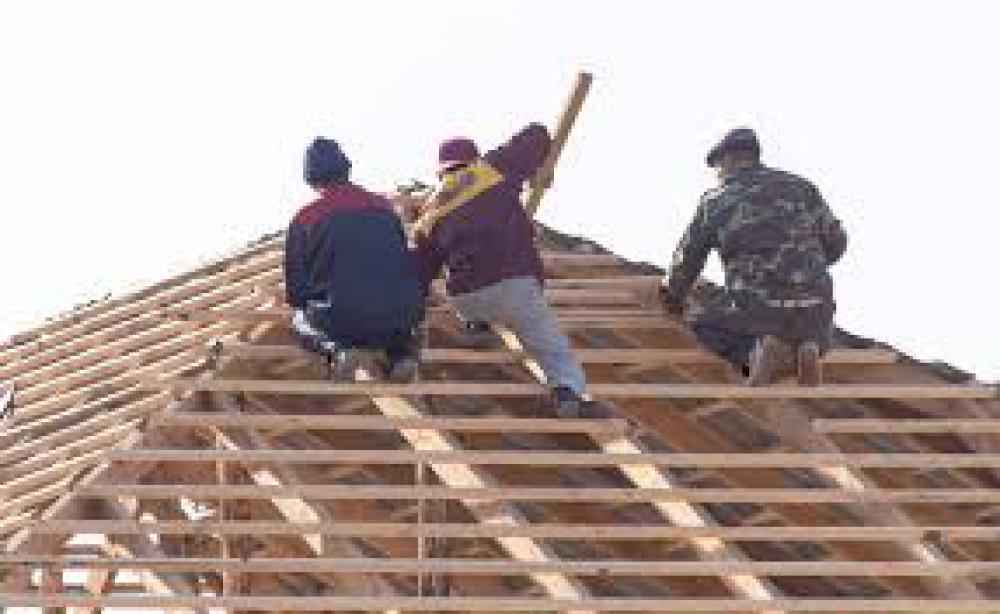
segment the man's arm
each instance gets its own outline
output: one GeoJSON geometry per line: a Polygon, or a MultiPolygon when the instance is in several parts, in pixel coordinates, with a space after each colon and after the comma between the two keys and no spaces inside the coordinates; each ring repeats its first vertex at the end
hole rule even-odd
{"type": "Polygon", "coordinates": [[[412,252],[417,270],[418,277],[422,284],[425,296],[429,294],[430,285],[440,272],[444,264],[445,256],[443,252],[431,237],[418,232],[415,238],[415,247],[412,252]]]}
{"type": "Polygon", "coordinates": [[[669,311],[679,312],[691,287],[697,279],[704,267],[708,256],[715,245],[716,234],[708,215],[708,201],[703,197],[693,219],[674,252],[662,292],[665,303],[669,311]]]}
{"type": "Polygon", "coordinates": [[[284,265],[286,301],[291,308],[297,310],[305,309],[308,300],[309,288],[308,266],[306,248],[306,229],[294,220],[290,225],[286,234],[285,254],[284,265]]]}
{"type": "Polygon", "coordinates": [[[828,265],[833,265],[845,254],[848,238],[839,219],[834,215],[818,190],[816,188],[815,195],[819,212],[817,220],[817,227],[823,247],[828,265]]]}
{"type": "Polygon", "coordinates": [[[484,157],[488,163],[506,177],[517,182],[522,182],[533,177],[548,155],[552,140],[547,129],[539,123],[532,123],[514,136],[506,143],[487,153],[484,157]]]}

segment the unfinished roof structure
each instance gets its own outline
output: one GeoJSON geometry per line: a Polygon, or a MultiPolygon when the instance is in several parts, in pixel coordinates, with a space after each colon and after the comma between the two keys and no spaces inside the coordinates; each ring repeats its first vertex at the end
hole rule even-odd
{"type": "Polygon", "coordinates": [[[493,349],[460,348],[460,324],[443,301],[431,309],[420,381],[409,384],[331,382],[321,361],[294,347],[281,301],[281,236],[268,237],[226,259],[124,297],[89,305],[0,346],[0,381],[15,388],[0,435],[1,604],[92,611],[115,606],[176,611],[556,611],[589,612],[997,611],[1000,586],[999,405],[994,387],[965,381],[898,355],[890,349],[844,335],[826,358],[827,384],[818,388],[745,388],[727,366],[701,349],[680,323],[661,314],[654,295],[659,270],[620,259],[594,244],[539,228],[548,275],[547,293],[587,369],[593,395],[612,410],[609,419],[554,419],[536,365],[519,352],[516,339],[502,333],[493,349]]]}

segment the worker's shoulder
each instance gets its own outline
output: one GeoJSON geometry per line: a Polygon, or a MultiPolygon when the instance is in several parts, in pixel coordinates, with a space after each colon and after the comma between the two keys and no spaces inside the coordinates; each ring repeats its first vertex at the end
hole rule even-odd
{"type": "Polygon", "coordinates": [[[816,189],[815,184],[808,179],[800,175],[781,169],[765,166],[759,166],[751,176],[758,182],[765,182],[774,183],[791,186],[800,189],[812,191],[816,189]]]}
{"type": "Polygon", "coordinates": [[[715,203],[719,202],[721,197],[726,194],[726,185],[719,185],[706,189],[701,195],[699,199],[700,205],[704,207],[711,206],[715,203]]]}
{"type": "Polygon", "coordinates": [[[338,214],[365,213],[374,213],[381,214],[394,212],[392,204],[386,197],[353,184],[348,184],[323,192],[319,197],[302,207],[293,218],[293,224],[316,224],[338,214]]]}

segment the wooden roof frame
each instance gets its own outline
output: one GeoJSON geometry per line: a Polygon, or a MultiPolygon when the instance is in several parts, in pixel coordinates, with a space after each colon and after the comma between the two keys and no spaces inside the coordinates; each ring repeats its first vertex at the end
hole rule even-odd
{"type": "MultiPolygon", "coordinates": [[[[720,611],[731,606],[756,611],[909,611],[917,587],[936,597],[920,607],[983,612],[995,597],[986,579],[1000,576],[989,554],[1000,529],[953,505],[962,501],[986,515],[1000,500],[988,479],[1000,461],[993,436],[1000,433],[996,386],[948,383],[886,348],[837,348],[826,358],[833,382],[813,390],[786,385],[753,390],[733,383],[731,373],[650,303],[650,276],[615,255],[548,250],[545,260],[556,281],[550,291],[592,377],[595,396],[612,402],[616,416],[606,421],[514,416],[511,412],[545,393],[533,364],[507,336],[505,348],[482,351],[431,345],[425,367],[435,373],[473,373],[474,383],[457,376],[405,385],[320,382],[317,361],[283,340],[285,312],[275,291],[280,279],[280,237],[211,265],[130,297],[92,306],[0,346],[0,375],[16,385],[12,415],[0,431],[0,531],[8,536],[0,560],[4,603],[92,607],[139,602],[167,608],[225,607],[309,610],[342,607],[452,611],[527,611],[549,607],[566,611],[720,611]],[[694,443],[709,416],[739,406],[762,427],[757,405],[770,402],[771,415],[800,415],[814,405],[850,402],[859,415],[813,414],[810,427],[823,446],[778,433],[787,449],[736,452],[696,448],[649,449],[649,437],[677,446],[675,435],[647,419],[654,407],[687,425],[694,443]],[[224,511],[226,519],[93,517],[93,504],[122,497],[177,503],[181,496],[224,511]],[[883,600],[823,594],[792,600],[782,588],[811,573],[832,592],[835,578],[853,574],[889,592],[883,600]],[[820,545],[839,556],[894,547],[900,559],[760,560],[759,547],[788,548],[795,543],[820,545]],[[157,553],[139,542],[149,533],[217,543],[230,557],[157,553]],[[299,576],[378,594],[310,597],[261,593],[299,576]],[[551,477],[582,479],[583,471],[616,471],[619,485],[515,485],[510,475],[540,476],[545,469],[551,477]],[[114,536],[120,546],[84,563],[64,538],[90,531],[114,536]],[[589,501],[607,511],[603,521],[571,522],[547,500],[589,501]],[[145,596],[120,596],[114,570],[132,565],[151,572],[145,596]],[[719,523],[719,505],[757,505],[771,525],[719,523]],[[469,563],[426,555],[434,539],[493,553],[469,563]],[[372,510],[395,497],[404,516],[375,519],[340,517],[350,505],[372,510]],[[442,597],[392,575],[446,576],[456,594],[442,597]],[[400,439],[400,448],[323,446],[363,433],[400,439]],[[468,517],[461,522],[432,520],[420,502],[454,501],[468,517]],[[829,488],[777,487],[779,477],[805,471],[829,476],[829,488]],[[157,483],[155,476],[177,476],[201,463],[224,482],[157,483]],[[534,585],[494,598],[476,592],[506,586],[494,578],[497,567],[534,585]],[[323,470],[337,476],[384,475],[389,482],[375,484],[311,483],[323,470]],[[70,595],[59,570],[90,568],[85,596],[70,595]],[[660,598],[641,591],[658,584],[708,592],[698,599],[660,598]],[[651,504],[659,513],[656,523],[622,523],[619,510],[651,504]],[[692,546],[702,559],[683,561],[636,556],[654,545],[667,553],[692,546]],[[248,533],[287,560],[263,560],[239,549],[248,533]],[[397,470],[423,466],[427,483],[391,484],[397,470]],[[481,402],[484,415],[459,415],[438,409],[473,399],[481,402]],[[612,557],[565,558],[561,543],[575,543],[612,557]],[[13,582],[13,569],[43,569],[42,586],[13,582]],[[222,595],[208,596],[198,582],[223,569],[222,595]],[[149,435],[201,433],[185,445],[158,444],[149,435]],[[837,506],[856,508],[864,523],[830,522],[837,506]],[[628,598],[609,598],[600,586],[620,579],[631,592],[628,598]],[[795,524],[789,506],[813,511],[818,525],[795,524]],[[538,450],[496,446],[519,438],[553,445],[538,450]],[[951,487],[919,486],[919,475],[948,475],[951,487]],[[866,441],[874,433],[900,447],[874,450],[866,441]],[[699,575],[719,579],[724,589],[696,588],[699,575]],[[701,476],[714,486],[691,485],[677,475],[701,476]],[[302,412],[326,399],[336,412],[302,412]],[[122,479],[130,466],[145,471],[139,481],[122,479]],[[306,447],[281,444],[298,431],[306,447]],[[523,510],[554,515],[541,524],[523,510]],[[254,516],[259,504],[274,511],[267,519],[254,516]],[[238,506],[249,506],[250,516],[230,517],[238,506]],[[297,559],[284,543],[303,545],[297,559]],[[614,337],[614,347],[588,344],[614,337]]],[[[452,335],[457,325],[439,308],[431,335],[452,335]]]]}

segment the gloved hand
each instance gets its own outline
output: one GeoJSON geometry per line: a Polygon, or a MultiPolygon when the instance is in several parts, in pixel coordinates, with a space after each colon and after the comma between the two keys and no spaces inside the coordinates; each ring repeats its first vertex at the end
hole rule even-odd
{"type": "Polygon", "coordinates": [[[323,344],[326,340],[325,336],[322,332],[315,328],[309,320],[305,310],[301,309],[296,309],[292,312],[291,323],[291,327],[292,331],[302,347],[308,351],[317,353],[324,354],[323,344]]]}
{"type": "Polygon", "coordinates": [[[291,327],[297,334],[305,336],[315,336],[321,334],[312,325],[309,320],[304,309],[296,309],[292,311],[291,323],[291,327]]]}
{"type": "Polygon", "coordinates": [[[667,289],[666,280],[662,280],[658,288],[658,293],[665,312],[669,315],[679,317],[683,315],[684,305],[682,301],[678,301],[668,293],[667,289]]]}

